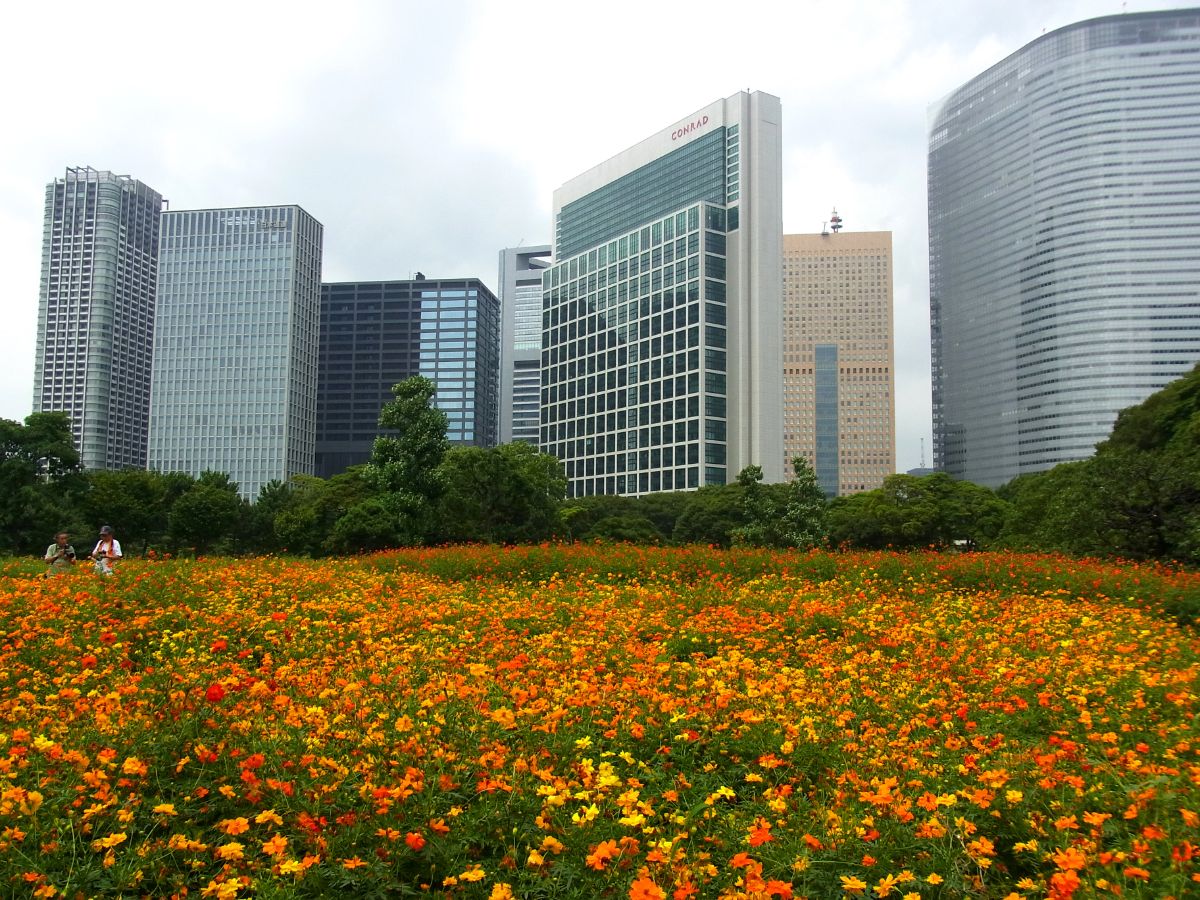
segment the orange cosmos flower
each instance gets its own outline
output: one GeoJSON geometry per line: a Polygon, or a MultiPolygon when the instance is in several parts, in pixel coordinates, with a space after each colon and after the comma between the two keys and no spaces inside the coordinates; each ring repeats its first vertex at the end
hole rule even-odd
{"type": "Polygon", "coordinates": [[[647,875],[642,875],[631,884],[629,896],[630,900],[665,900],[666,893],[651,879],[647,875]]]}
{"type": "Polygon", "coordinates": [[[420,833],[414,832],[409,832],[405,837],[405,842],[413,851],[420,851],[426,844],[426,840],[420,833]]]}
{"type": "Polygon", "coordinates": [[[615,840],[606,840],[597,845],[586,857],[585,862],[587,866],[598,871],[604,870],[608,862],[616,856],[618,852],[617,844],[615,840]]]}

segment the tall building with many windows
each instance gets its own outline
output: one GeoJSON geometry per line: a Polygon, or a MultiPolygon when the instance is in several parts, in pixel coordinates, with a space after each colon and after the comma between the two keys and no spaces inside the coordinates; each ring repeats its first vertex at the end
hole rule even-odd
{"type": "Polygon", "coordinates": [[[254,499],[267,482],[313,473],[316,431],[317,362],[323,227],[299,205],[164,212],[158,288],[159,298],[153,373],[148,466],[153,469],[198,474],[208,469],[229,474],[245,498],[254,499]]]}
{"type": "Polygon", "coordinates": [[[791,234],[783,237],[783,386],[784,462],[790,475],[792,457],[803,456],[813,468],[825,494],[835,496],[877,489],[895,470],[895,392],[891,232],[845,232],[837,228],[823,234],[791,234]]]}
{"type": "Polygon", "coordinates": [[[1024,474],[1088,456],[1109,431],[1117,413],[1187,372],[1200,358],[1200,8],[1108,16],[1071,25],[1038,38],[959,88],[932,111],[928,155],[928,190],[935,467],[992,487],[1024,474]]]}
{"type": "Polygon", "coordinates": [[[33,399],[34,412],[64,412],[70,415],[74,440],[84,467],[94,470],[145,467],[162,196],[136,179],[86,167],[66,169],[65,176],[47,185],[33,399]]]}
{"type": "Polygon", "coordinates": [[[745,465],[761,465],[766,481],[782,482],[781,361],[781,110],[778,98],[761,92],[743,92],[712,103],[563,185],[554,193],[554,265],[543,275],[541,449],[564,461],[571,496],[599,494],[637,495],[728,483],[745,465]]]}
{"type": "Polygon", "coordinates": [[[393,399],[392,385],[419,374],[436,383],[435,403],[448,417],[447,437],[453,444],[489,447],[496,445],[499,389],[500,301],[479,279],[421,279],[402,281],[328,283],[321,286],[321,335],[318,374],[316,468],[319,475],[326,478],[369,460],[375,438],[382,433],[378,421],[383,405],[393,399]]]}
{"type": "Polygon", "coordinates": [[[550,245],[502,249],[499,262],[499,294],[502,315],[499,442],[522,441],[537,446],[539,434],[542,285],[542,274],[549,264],[551,249],[550,245]]]}

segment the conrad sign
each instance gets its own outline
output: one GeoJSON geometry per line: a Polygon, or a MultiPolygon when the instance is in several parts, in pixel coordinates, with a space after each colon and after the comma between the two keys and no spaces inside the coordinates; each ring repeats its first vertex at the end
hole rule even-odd
{"type": "Polygon", "coordinates": [[[701,129],[709,123],[710,117],[706,114],[699,118],[675,129],[671,133],[671,140],[675,141],[687,136],[701,129]]]}

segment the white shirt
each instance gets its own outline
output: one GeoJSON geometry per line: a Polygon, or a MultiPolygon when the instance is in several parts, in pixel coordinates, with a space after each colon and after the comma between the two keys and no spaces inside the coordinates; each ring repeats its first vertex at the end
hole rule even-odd
{"type": "Polygon", "coordinates": [[[92,553],[93,556],[102,556],[116,558],[122,558],[122,553],[119,542],[115,538],[105,539],[102,538],[96,545],[92,553]],[[102,548],[106,545],[110,545],[106,552],[102,552],[102,548]]]}

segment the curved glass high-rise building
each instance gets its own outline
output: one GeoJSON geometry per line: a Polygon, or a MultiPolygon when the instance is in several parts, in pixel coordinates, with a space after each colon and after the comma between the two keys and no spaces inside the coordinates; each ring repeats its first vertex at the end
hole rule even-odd
{"type": "Polygon", "coordinates": [[[1200,360],[1200,8],[1105,17],[1074,24],[1040,37],[952,93],[931,114],[928,167],[934,438],[934,465],[957,477],[996,487],[1020,474],[1087,457],[1110,430],[1117,413],[1182,375],[1200,360]]]}

